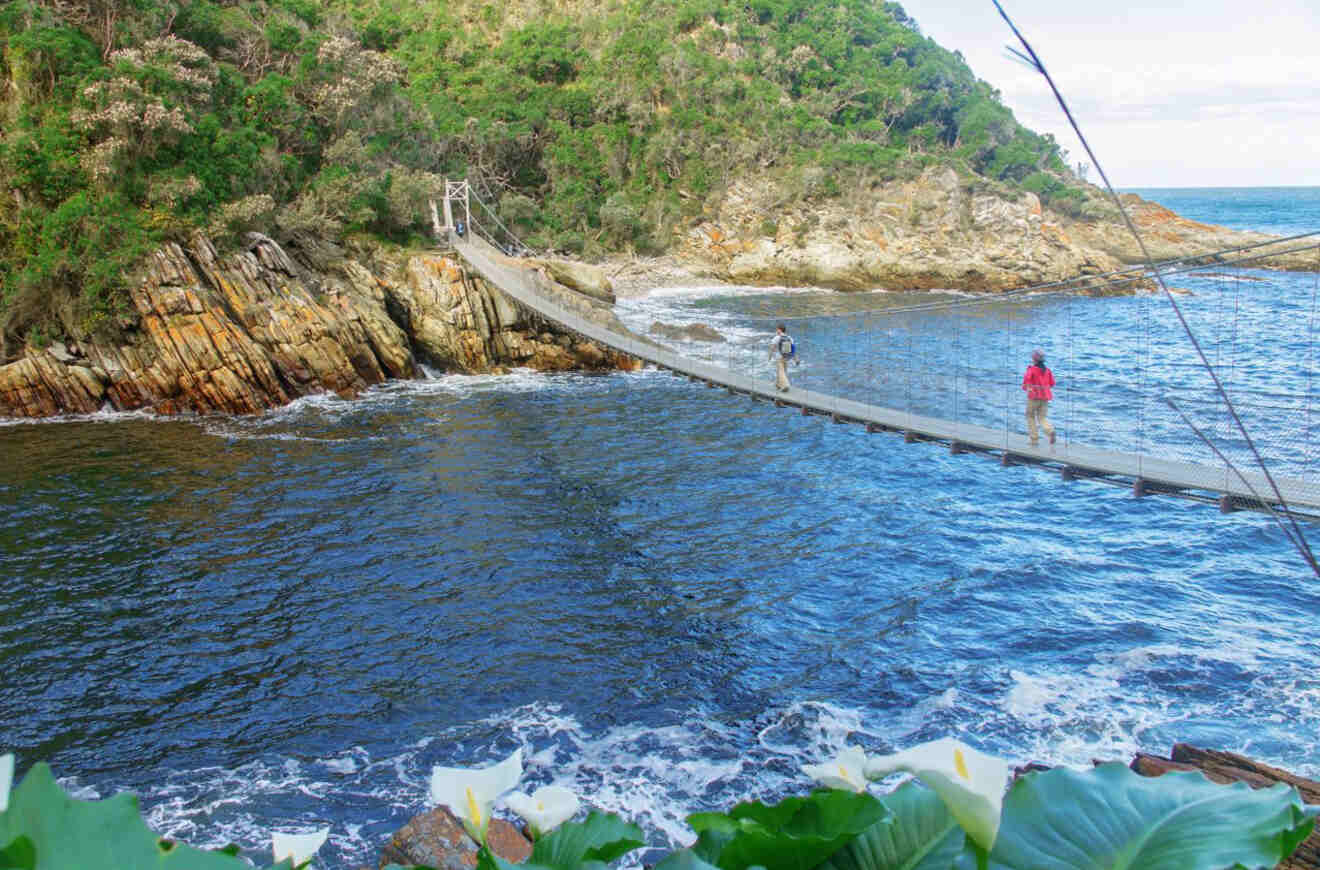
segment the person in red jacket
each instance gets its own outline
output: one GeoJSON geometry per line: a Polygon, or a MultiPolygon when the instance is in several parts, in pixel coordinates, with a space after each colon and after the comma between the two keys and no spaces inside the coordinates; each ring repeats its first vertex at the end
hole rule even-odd
{"type": "Polygon", "coordinates": [[[1052,388],[1056,383],[1051,371],[1045,364],[1044,352],[1039,348],[1032,351],[1032,362],[1027,368],[1022,380],[1022,389],[1027,392],[1026,418],[1030,444],[1035,447],[1038,443],[1038,429],[1043,429],[1050,444],[1054,444],[1056,439],[1055,429],[1047,417],[1049,401],[1053,398],[1052,388]]]}

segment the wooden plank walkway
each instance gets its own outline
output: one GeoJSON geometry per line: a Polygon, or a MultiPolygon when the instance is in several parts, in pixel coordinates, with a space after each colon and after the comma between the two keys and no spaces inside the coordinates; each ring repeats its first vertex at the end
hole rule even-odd
{"type": "MultiPolygon", "coordinates": [[[[527,308],[581,336],[692,379],[724,388],[730,393],[800,409],[801,413],[830,416],[835,422],[864,424],[868,430],[901,433],[907,441],[931,441],[947,444],[954,453],[977,452],[998,457],[1003,465],[1032,464],[1057,468],[1064,480],[1087,478],[1130,487],[1135,495],[1169,493],[1218,503],[1221,510],[1258,509],[1279,503],[1263,474],[1245,471],[1242,477],[1227,468],[1114,451],[1073,443],[1032,447],[1024,434],[915,414],[794,387],[785,393],[776,390],[769,376],[761,380],[682,355],[637,336],[617,333],[567,310],[538,293],[525,271],[472,233],[461,239],[450,234],[453,249],[490,283],[527,308]]],[[[1320,482],[1275,476],[1274,480],[1291,509],[1320,520],[1320,482]]]]}

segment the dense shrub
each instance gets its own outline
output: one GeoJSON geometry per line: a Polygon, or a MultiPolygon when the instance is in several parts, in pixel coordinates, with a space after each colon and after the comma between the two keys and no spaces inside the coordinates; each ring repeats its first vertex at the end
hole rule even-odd
{"type": "Polygon", "coordinates": [[[472,177],[520,233],[568,252],[664,249],[676,227],[737,178],[760,176],[804,197],[827,197],[874,180],[902,178],[940,162],[1035,191],[1050,205],[1081,215],[1086,198],[1064,181],[1058,145],[1023,128],[960,58],[922,35],[900,5],[869,0],[613,0],[578,18],[515,2],[505,8],[468,0],[261,0],[243,5],[216,0],[98,0],[90,5],[38,0],[0,0],[1,170],[9,195],[0,201],[0,327],[10,347],[34,327],[78,332],[114,321],[107,313],[125,308],[125,274],[150,245],[204,228],[225,237],[263,220],[277,233],[363,231],[402,241],[429,230],[429,199],[447,178],[472,177]]]}

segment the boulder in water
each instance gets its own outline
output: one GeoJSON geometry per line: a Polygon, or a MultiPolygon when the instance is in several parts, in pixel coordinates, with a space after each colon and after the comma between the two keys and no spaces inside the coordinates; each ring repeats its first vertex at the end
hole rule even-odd
{"type": "MultiPolygon", "coordinates": [[[[382,851],[378,867],[383,868],[392,863],[404,866],[424,865],[440,870],[470,870],[476,865],[478,845],[466,832],[461,823],[447,808],[443,806],[415,817],[394,834],[382,851]]],[[[512,863],[523,863],[531,854],[531,844],[510,822],[492,818],[487,833],[487,844],[496,855],[512,863]]]]}
{"type": "Polygon", "coordinates": [[[683,326],[668,324],[657,321],[651,325],[649,330],[651,334],[672,340],[684,340],[722,343],[726,341],[725,337],[712,327],[701,323],[693,323],[683,326]]]}
{"type": "Polygon", "coordinates": [[[575,261],[552,259],[532,259],[527,261],[530,266],[543,268],[550,279],[559,284],[592,298],[611,304],[615,303],[615,296],[612,284],[602,268],[596,266],[575,261]]]}

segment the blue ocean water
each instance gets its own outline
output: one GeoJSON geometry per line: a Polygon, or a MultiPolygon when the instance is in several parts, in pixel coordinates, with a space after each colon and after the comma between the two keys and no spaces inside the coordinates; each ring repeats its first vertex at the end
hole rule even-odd
{"type": "Polygon", "coordinates": [[[1260,188],[1139,188],[1130,190],[1144,198],[1158,202],[1186,217],[1206,223],[1242,230],[1250,230],[1288,236],[1320,231],[1320,187],[1264,187],[1260,188]]]}
{"type": "MultiPolygon", "coordinates": [[[[649,371],[607,376],[444,376],[386,385],[353,402],[319,396],[258,417],[161,420],[123,415],[0,427],[0,749],[17,751],[20,771],[44,758],[79,796],[136,790],[153,827],[201,846],[237,842],[253,859],[268,858],[268,831],[332,826],[323,862],[333,870],[372,863],[385,837],[425,806],[431,765],[487,764],[522,746],[529,760],[525,783],[573,786],[588,804],[636,819],[656,847],[687,841],[686,814],[806,790],[799,767],[850,743],[881,752],[950,734],[1013,760],[1073,764],[1167,750],[1176,740],[1243,752],[1311,776],[1320,775],[1320,644],[1314,633],[1320,586],[1268,518],[1106,487],[831,424],[649,371]]],[[[1242,452],[1161,299],[1035,296],[994,303],[955,295],[677,288],[619,305],[629,324],[708,322],[729,340],[684,349],[770,378],[763,354],[775,320],[786,319],[803,348],[797,383],[990,425],[1019,426],[1019,378],[1030,347],[1044,345],[1061,384],[1053,413],[1063,438],[1206,461],[1206,449],[1159,399],[1170,396],[1231,452],[1242,452]]],[[[1175,279],[1189,316],[1270,458],[1288,475],[1315,480],[1316,275],[1225,269],[1175,279]]],[[[1180,205],[1186,216],[1232,225],[1235,198],[1203,194],[1213,206],[1180,205]]],[[[1272,191],[1274,214],[1305,208],[1311,192],[1272,191]]]]}

